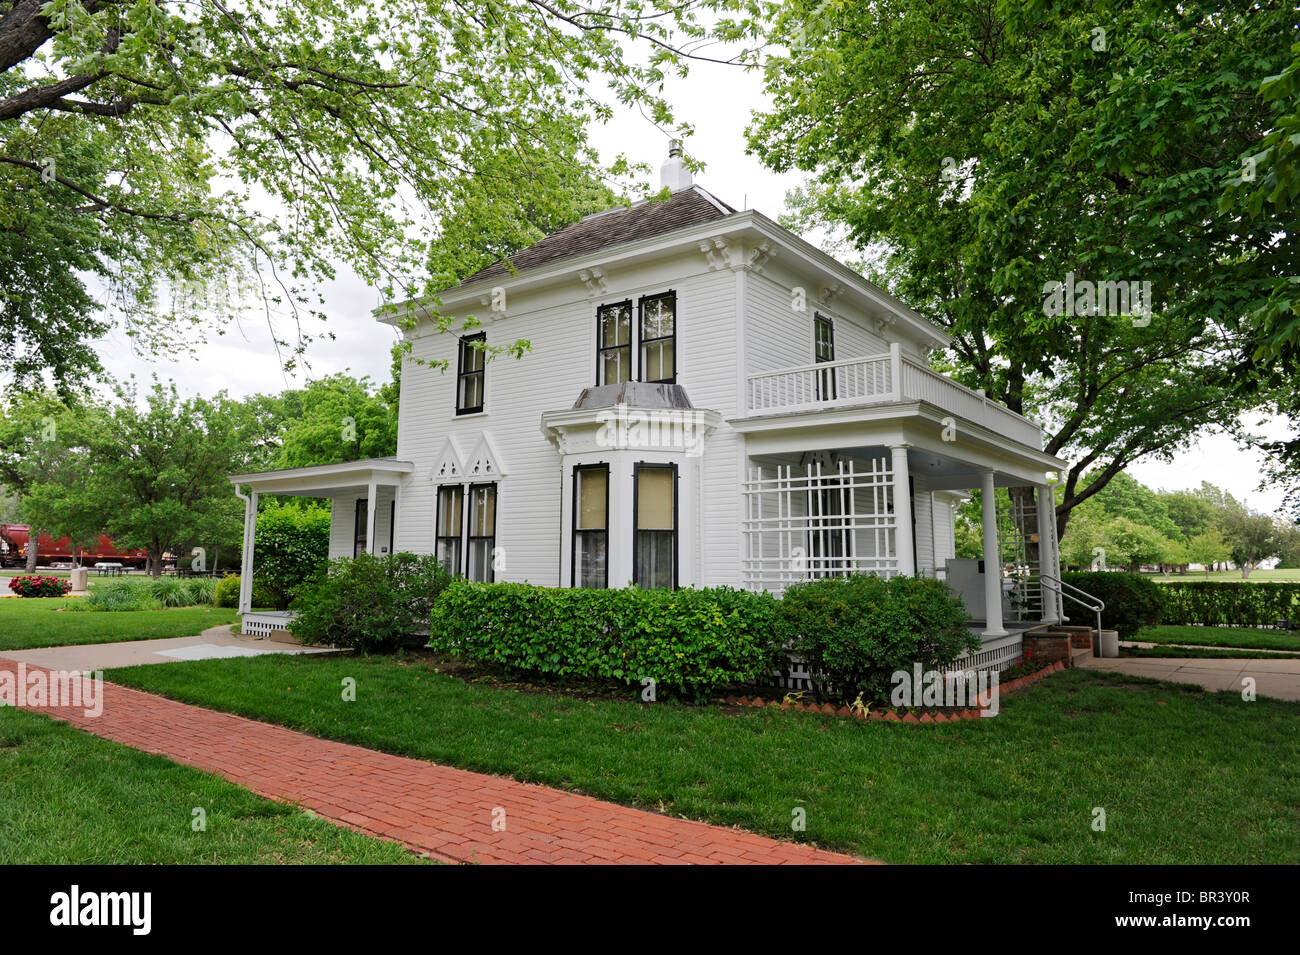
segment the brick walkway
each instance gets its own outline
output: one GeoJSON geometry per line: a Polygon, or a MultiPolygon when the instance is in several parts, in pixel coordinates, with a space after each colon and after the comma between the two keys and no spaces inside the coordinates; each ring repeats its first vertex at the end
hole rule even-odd
{"type": "MultiPolygon", "coordinates": [[[[716,826],[659,815],[549,788],[381,753],[106,683],[103,715],[90,719],[81,710],[46,708],[38,710],[98,736],[219,775],[262,796],[303,806],[323,817],[382,838],[393,840],[443,861],[512,864],[853,864],[860,859],[716,826]],[[494,813],[499,820],[504,809],[505,832],[493,830],[494,813]]],[[[16,671],[16,663],[0,658],[0,670],[16,671]]]]}

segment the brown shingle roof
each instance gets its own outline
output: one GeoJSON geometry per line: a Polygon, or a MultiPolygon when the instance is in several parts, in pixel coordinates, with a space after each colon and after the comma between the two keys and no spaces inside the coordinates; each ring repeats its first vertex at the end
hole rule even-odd
{"type": "MultiPolygon", "coordinates": [[[[521,271],[558,260],[658,235],[703,222],[722,218],[737,211],[706,193],[696,185],[672,194],[670,200],[654,202],[645,201],[591,215],[546,237],[509,258],[515,270],[521,271]]],[[[511,275],[511,271],[502,260],[462,280],[462,285],[511,275]]]]}

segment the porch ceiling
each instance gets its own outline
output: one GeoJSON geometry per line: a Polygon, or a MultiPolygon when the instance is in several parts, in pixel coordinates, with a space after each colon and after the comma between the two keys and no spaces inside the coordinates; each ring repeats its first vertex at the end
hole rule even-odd
{"type": "Polygon", "coordinates": [[[390,458],[379,458],[308,467],[228,475],[228,481],[237,486],[246,485],[261,495],[288,495],[318,497],[329,497],[352,493],[365,494],[371,483],[383,486],[399,485],[403,478],[414,470],[413,463],[390,458]]]}

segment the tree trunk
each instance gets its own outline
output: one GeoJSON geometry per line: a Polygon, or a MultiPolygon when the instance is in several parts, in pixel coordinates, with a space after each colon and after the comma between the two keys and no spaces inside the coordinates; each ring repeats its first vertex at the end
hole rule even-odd
{"type": "Polygon", "coordinates": [[[40,531],[34,527],[30,527],[27,545],[26,562],[25,566],[26,572],[30,574],[34,572],[37,566],[39,541],[40,531]]]}

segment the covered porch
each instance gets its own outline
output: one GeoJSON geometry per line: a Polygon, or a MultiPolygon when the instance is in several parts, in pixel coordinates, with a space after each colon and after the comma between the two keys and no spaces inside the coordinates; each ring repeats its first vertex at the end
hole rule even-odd
{"type": "Polygon", "coordinates": [[[1060,574],[1051,483],[1065,462],[1041,451],[1041,432],[1025,419],[1016,435],[958,416],[925,401],[882,404],[816,406],[755,415],[730,422],[746,436],[743,526],[742,577],[745,588],[779,593],[792,583],[824,576],[858,573],[922,575],[943,580],[966,604],[970,627],[981,637],[980,666],[1017,656],[1023,631],[1063,620],[1059,598],[1051,583],[1060,574]],[[981,502],[979,557],[957,558],[955,542],[956,507],[978,489],[981,502]],[[1023,425],[1033,426],[1037,439],[1023,425]]]}
{"type": "Polygon", "coordinates": [[[252,610],[252,600],[258,503],[263,496],[308,497],[331,500],[330,559],[368,553],[387,553],[393,549],[401,483],[413,471],[413,464],[388,457],[309,467],[227,475],[245,506],[238,612],[243,633],[263,637],[286,626],[293,616],[290,611],[252,610]]]}

